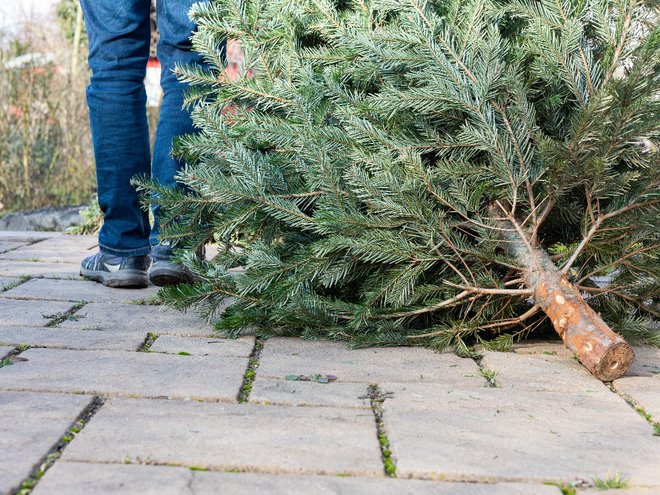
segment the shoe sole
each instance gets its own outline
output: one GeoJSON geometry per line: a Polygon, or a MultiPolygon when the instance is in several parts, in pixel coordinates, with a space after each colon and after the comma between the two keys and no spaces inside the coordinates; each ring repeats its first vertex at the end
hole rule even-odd
{"type": "Polygon", "coordinates": [[[149,284],[149,278],[146,272],[141,270],[137,270],[125,269],[115,273],[91,270],[81,268],[80,275],[97,282],[101,283],[105,286],[115,288],[146,288],[149,284]]]}
{"type": "Polygon", "coordinates": [[[158,268],[152,268],[149,274],[149,279],[154,285],[163,287],[164,286],[178,285],[184,283],[190,283],[194,282],[194,278],[190,275],[182,272],[181,268],[175,268],[162,267],[158,268]]]}

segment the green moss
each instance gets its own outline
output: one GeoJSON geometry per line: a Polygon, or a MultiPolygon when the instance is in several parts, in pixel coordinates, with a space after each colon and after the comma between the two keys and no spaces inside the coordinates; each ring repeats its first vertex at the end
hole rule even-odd
{"type": "Polygon", "coordinates": [[[497,387],[496,380],[497,374],[498,376],[498,371],[488,369],[484,368],[480,368],[480,375],[487,380],[488,384],[488,386],[493,387],[497,387]]]}
{"type": "Polygon", "coordinates": [[[544,482],[545,485],[554,486],[555,486],[561,490],[562,495],[577,495],[577,489],[565,483],[555,482],[547,481],[549,482],[544,482]]]}
{"type": "Polygon", "coordinates": [[[621,489],[628,487],[628,480],[624,478],[618,473],[608,476],[604,478],[595,478],[593,481],[595,487],[600,490],[621,489]]]}
{"type": "Polygon", "coordinates": [[[191,471],[210,471],[210,469],[204,467],[198,466],[194,466],[188,466],[191,471]]]}

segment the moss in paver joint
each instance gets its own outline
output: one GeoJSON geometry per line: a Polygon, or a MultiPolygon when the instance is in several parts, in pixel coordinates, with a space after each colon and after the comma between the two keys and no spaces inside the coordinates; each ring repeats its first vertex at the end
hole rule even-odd
{"type": "Polygon", "coordinates": [[[65,321],[76,321],[81,317],[75,314],[76,313],[85,306],[89,302],[82,300],[75,304],[72,308],[64,312],[56,313],[52,315],[42,315],[43,317],[52,320],[45,327],[51,328],[55,328],[65,321]]]}
{"type": "Polygon", "coordinates": [[[17,345],[13,350],[3,357],[0,361],[0,368],[7,366],[13,365],[17,361],[22,360],[18,357],[21,353],[30,348],[30,345],[17,345]]]}
{"type": "Polygon", "coordinates": [[[614,393],[620,397],[642,417],[650,424],[653,430],[653,436],[660,436],[660,422],[656,421],[651,414],[647,411],[638,403],[631,397],[623,393],[621,393],[616,389],[612,383],[609,384],[609,389],[614,393]]]}
{"type": "Polygon", "coordinates": [[[372,411],[374,415],[377,429],[377,433],[385,475],[391,477],[396,477],[396,465],[391,448],[391,445],[386,430],[383,415],[384,411],[383,404],[388,395],[381,392],[377,385],[373,384],[368,387],[368,397],[370,398],[372,411]]]}
{"type": "Polygon", "coordinates": [[[142,345],[139,347],[138,352],[154,352],[150,350],[150,349],[159,336],[159,335],[155,334],[151,332],[148,332],[142,345]]]}
{"type": "Polygon", "coordinates": [[[148,297],[140,299],[132,300],[131,299],[130,304],[137,305],[159,306],[163,304],[161,300],[158,296],[159,295],[152,295],[148,297]]]}
{"type": "Polygon", "coordinates": [[[613,475],[609,475],[604,478],[594,478],[593,483],[595,487],[599,490],[603,490],[618,489],[628,488],[629,484],[627,479],[623,478],[619,472],[613,475]]]}
{"type": "Polygon", "coordinates": [[[480,375],[484,378],[485,378],[488,383],[487,387],[488,386],[495,388],[499,387],[498,386],[496,380],[497,375],[498,373],[497,371],[481,367],[480,371],[480,375]]]}
{"type": "Polygon", "coordinates": [[[482,360],[483,358],[483,355],[473,356],[473,360],[477,365],[479,369],[479,375],[485,379],[487,383],[485,386],[494,388],[498,388],[498,385],[496,379],[498,371],[489,369],[484,366],[482,360]]]}
{"type": "Polygon", "coordinates": [[[103,404],[103,398],[96,396],[91,403],[80,415],[69,429],[64,434],[50,451],[35,468],[29,476],[21,483],[20,487],[15,495],[29,495],[37,485],[43,476],[61,456],[66,447],[84,427],[103,404]]]}
{"type": "Polygon", "coordinates": [[[23,284],[32,279],[32,276],[22,275],[19,280],[12,282],[9,283],[3,286],[0,286],[0,293],[6,292],[15,288],[23,284]]]}
{"type": "Polygon", "coordinates": [[[548,481],[549,482],[544,482],[545,485],[554,486],[555,486],[560,489],[562,495],[577,495],[577,489],[565,483],[548,481]]]}
{"type": "Polygon", "coordinates": [[[264,340],[256,337],[254,346],[249,359],[248,366],[245,372],[243,382],[237,398],[239,403],[244,403],[248,402],[250,394],[252,390],[253,384],[256,377],[256,371],[260,363],[260,357],[264,344],[264,340]]]}
{"type": "Polygon", "coordinates": [[[188,466],[191,471],[210,471],[210,469],[205,467],[195,466],[188,466]]]}

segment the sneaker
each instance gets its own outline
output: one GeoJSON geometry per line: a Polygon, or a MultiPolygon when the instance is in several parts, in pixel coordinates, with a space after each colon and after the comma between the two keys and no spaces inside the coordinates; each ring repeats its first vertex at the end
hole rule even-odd
{"type": "Polygon", "coordinates": [[[104,286],[118,288],[146,288],[149,282],[148,275],[148,270],[150,262],[149,255],[126,257],[118,256],[105,253],[99,251],[94,255],[84,259],[81,264],[80,275],[103,284],[104,286]]]}
{"type": "MultiPolygon", "coordinates": [[[[174,249],[169,243],[161,243],[152,247],[151,253],[152,265],[149,274],[149,279],[154,285],[161,286],[177,285],[184,283],[193,283],[196,277],[188,268],[173,261],[174,255],[174,249]]],[[[197,254],[202,260],[204,257],[204,251],[197,254]]]]}

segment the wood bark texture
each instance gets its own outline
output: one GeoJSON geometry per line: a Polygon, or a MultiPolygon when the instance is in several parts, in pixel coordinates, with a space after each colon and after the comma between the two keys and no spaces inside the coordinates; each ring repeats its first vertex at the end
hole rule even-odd
{"type": "Polygon", "coordinates": [[[597,378],[602,381],[612,381],[622,376],[633,362],[635,357],[633,349],[603,321],[601,317],[589,306],[580,293],[561,272],[542,248],[531,248],[521,239],[510,221],[502,220],[498,223],[506,230],[504,234],[506,250],[523,266],[527,268],[523,274],[526,286],[534,291],[534,300],[548,316],[564,343],[579,359],[582,364],[597,378]]]}

